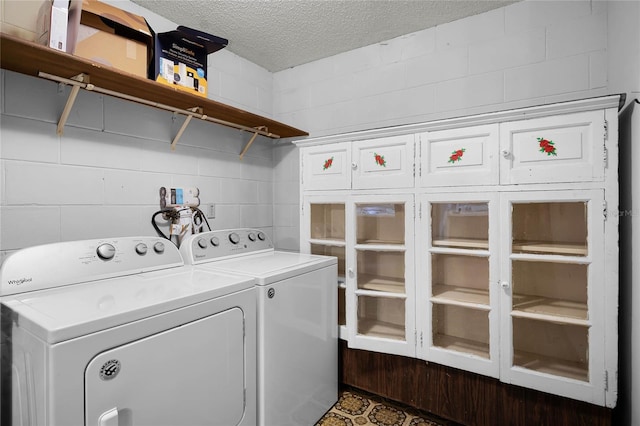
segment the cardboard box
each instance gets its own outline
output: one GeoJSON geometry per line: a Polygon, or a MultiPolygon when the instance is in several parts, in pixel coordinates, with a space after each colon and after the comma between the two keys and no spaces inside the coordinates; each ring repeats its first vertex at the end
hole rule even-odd
{"type": "Polygon", "coordinates": [[[149,77],[154,80],[163,84],[171,85],[179,90],[202,96],[207,98],[207,56],[227,46],[228,40],[180,25],[176,30],[163,33],[159,33],[155,36],[154,67],[150,68],[149,77]]]}
{"type": "Polygon", "coordinates": [[[37,42],[54,49],[67,52],[67,31],[69,11],[69,0],[45,0],[39,10],[36,29],[36,38],[37,42]]]}
{"type": "MultiPolygon", "coordinates": [[[[143,78],[147,78],[149,65],[153,55],[153,35],[145,19],[140,16],[109,5],[96,0],[82,0],[80,5],[79,22],[73,24],[73,31],[76,37],[76,43],[73,53],[78,56],[134,74],[143,78]]],[[[73,6],[70,13],[74,14],[78,12],[73,6]]]]}

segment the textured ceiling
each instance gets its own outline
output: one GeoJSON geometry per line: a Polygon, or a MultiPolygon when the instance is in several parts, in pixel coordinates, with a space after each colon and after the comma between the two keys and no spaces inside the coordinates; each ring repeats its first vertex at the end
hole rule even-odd
{"type": "Polygon", "coordinates": [[[229,40],[228,50],[270,71],[274,72],[442,24],[481,13],[513,3],[513,0],[498,1],[484,0],[467,1],[462,0],[221,0],[131,0],[135,3],[176,23],[206,32],[229,40]]]}

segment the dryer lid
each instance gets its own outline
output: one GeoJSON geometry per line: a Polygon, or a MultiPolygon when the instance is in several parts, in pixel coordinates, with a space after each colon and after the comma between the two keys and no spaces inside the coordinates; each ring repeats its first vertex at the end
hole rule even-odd
{"type": "Polygon", "coordinates": [[[11,309],[11,320],[48,343],[55,343],[78,337],[177,309],[254,287],[254,280],[248,277],[233,276],[205,271],[194,270],[190,267],[181,267],[168,270],[151,272],[27,293],[2,298],[2,304],[11,309]]]}

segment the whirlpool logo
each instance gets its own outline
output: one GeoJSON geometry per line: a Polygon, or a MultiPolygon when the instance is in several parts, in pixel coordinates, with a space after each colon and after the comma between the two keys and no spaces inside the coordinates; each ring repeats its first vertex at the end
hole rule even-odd
{"type": "Polygon", "coordinates": [[[22,278],[13,280],[8,280],[8,284],[11,285],[18,286],[32,282],[33,278],[29,277],[29,278],[24,277],[26,278],[22,278]]]}

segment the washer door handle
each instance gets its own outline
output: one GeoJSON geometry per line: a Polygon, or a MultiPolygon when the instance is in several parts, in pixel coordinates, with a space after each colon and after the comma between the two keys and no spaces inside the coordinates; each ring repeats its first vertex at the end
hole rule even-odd
{"type": "Polygon", "coordinates": [[[113,408],[100,415],[98,426],[118,426],[119,423],[118,418],[118,408],[113,408]]]}

